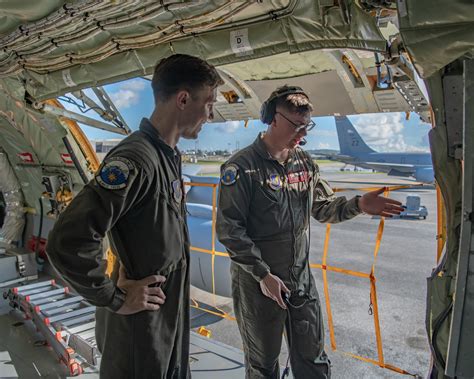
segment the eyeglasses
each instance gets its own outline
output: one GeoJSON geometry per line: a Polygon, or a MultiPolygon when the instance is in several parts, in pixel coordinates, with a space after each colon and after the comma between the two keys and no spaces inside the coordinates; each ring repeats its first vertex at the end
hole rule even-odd
{"type": "Polygon", "coordinates": [[[286,120],[295,128],[295,132],[297,133],[304,129],[307,131],[309,131],[313,129],[316,125],[312,120],[307,124],[303,125],[299,125],[294,122],[288,118],[283,114],[280,112],[275,112],[275,114],[279,114],[280,115],[286,120]]]}

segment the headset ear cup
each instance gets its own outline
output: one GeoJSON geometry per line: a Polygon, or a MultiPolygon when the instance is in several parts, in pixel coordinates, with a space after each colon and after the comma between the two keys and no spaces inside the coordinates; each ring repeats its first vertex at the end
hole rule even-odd
{"type": "Polygon", "coordinates": [[[285,88],[281,88],[273,93],[264,103],[263,101],[260,111],[260,120],[265,124],[271,124],[274,118],[276,111],[276,104],[279,97],[291,94],[303,94],[307,96],[305,92],[300,87],[294,86],[285,88]]]}
{"type": "Polygon", "coordinates": [[[260,111],[260,121],[265,124],[266,124],[266,115],[267,101],[266,101],[262,103],[260,111]]]}
{"type": "Polygon", "coordinates": [[[267,104],[266,109],[266,124],[270,125],[272,122],[274,118],[276,109],[276,99],[274,99],[267,104]]]}
{"type": "Polygon", "coordinates": [[[260,114],[260,119],[262,123],[270,125],[273,120],[275,113],[275,101],[271,100],[272,101],[267,101],[263,102],[261,107],[260,114]]]}

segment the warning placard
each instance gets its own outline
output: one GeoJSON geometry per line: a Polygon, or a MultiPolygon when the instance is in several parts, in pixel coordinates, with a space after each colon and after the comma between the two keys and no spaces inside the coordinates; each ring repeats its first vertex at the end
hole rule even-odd
{"type": "Polygon", "coordinates": [[[245,56],[253,54],[253,50],[250,44],[248,37],[248,29],[243,29],[230,32],[230,44],[232,49],[236,56],[245,56]]]}

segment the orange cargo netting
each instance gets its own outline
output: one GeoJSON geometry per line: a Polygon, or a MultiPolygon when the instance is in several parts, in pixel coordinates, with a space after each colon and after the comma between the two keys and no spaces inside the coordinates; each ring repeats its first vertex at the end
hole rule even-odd
{"type": "MultiPolygon", "coordinates": [[[[418,377],[417,375],[392,365],[386,363],[384,359],[377,298],[376,287],[375,267],[379,251],[384,228],[385,218],[381,217],[377,233],[376,243],[374,250],[374,257],[370,273],[354,271],[327,265],[328,248],[330,236],[331,224],[327,224],[323,253],[322,264],[310,264],[311,268],[322,269],[328,325],[332,350],[362,361],[402,374],[418,377]],[[331,271],[343,274],[358,277],[370,279],[370,299],[369,314],[374,315],[374,324],[378,356],[377,360],[357,355],[349,352],[345,352],[337,350],[334,331],[327,276],[327,271],[331,271]]],[[[214,265],[216,256],[229,257],[228,253],[215,251],[216,202],[218,184],[206,183],[195,183],[185,182],[184,185],[194,186],[211,187],[213,191],[212,228],[212,237],[211,250],[192,246],[189,248],[193,251],[212,255],[212,291],[214,299],[214,308],[219,311],[217,312],[201,307],[197,301],[193,298],[191,307],[230,320],[236,319],[228,313],[216,307],[215,278],[214,265]]],[[[445,240],[445,235],[442,231],[442,226],[443,218],[440,214],[440,206],[442,206],[442,200],[438,190],[438,242],[438,256],[440,256],[440,251],[445,240]]],[[[367,187],[363,188],[333,188],[334,192],[351,191],[361,191],[366,192],[380,189],[376,187],[367,187]]],[[[409,185],[398,185],[385,188],[384,196],[388,196],[389,192],[404,189],[408,189],[414,187],[409,185]]],[[[416,185],[417,188],[423,185],[416,185]]]]}
{"type": "MultiPolygon", "coordinates": [[[[332,315],[327,276],[327,271],[332,271],[351,276],[366,278],[370,279],[370,297],[369,314],[374,316],[374,326],[378,356],[378,360],[376,360],[346,352],[340,351],[342,353],[352,357],[399,373],[416,377],[417,375],[411,373],[395,366],[385,363],[383,352],[383,348],[380,325],[376,286],[375,268],[384,229],[385,218],[381,217],[379,224],[374,251],[374,257],[370,273],[366,273],[344,269],[327,265],[328,248],[330,236],[331,224],[327,224],[325,241],[323,251],[323,255],[322,264],[310,264],[310,268],[317,268],[322,269],[326,307],[331,346],[333,351],[337,351],[332,315]]],[[[384,192],[384,196],[388,196],[389,191],[395,187],[386,187],[386,191],[384,192]]],[[[397,186],[392,190],[409,188],[409,186],[397,186]]],[[[370,191],[375,190],[372,188],[363,190],[370,191]]],[[[338,191],[344,191],[347,189],[342,189],[338,191]]],[[[362,191],[359,187],[357,190],[362,191]]]]}

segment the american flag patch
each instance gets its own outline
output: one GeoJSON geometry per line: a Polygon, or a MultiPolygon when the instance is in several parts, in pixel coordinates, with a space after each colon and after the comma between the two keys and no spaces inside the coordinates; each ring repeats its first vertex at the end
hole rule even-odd
{"type": "Polygon", "coordinates": [[[288,173],[287,177],[288,179],[288,183],[291,184],[303,182],[307,182],[308,180],[308,172],[306,171],[301,171],[297,172],[294,172],[288,173]]]}

